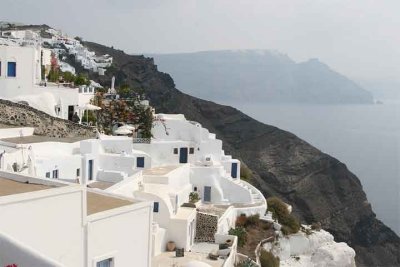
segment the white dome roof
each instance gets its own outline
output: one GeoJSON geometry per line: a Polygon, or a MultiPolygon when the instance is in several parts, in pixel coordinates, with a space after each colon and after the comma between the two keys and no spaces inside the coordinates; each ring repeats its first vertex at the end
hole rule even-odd
{"type": "Polygon", "coordinates": [[[210,267],[212,266],[208,264],[203,262],[197,261],[191,261],[183,265],[183,267],[210,267]]]}

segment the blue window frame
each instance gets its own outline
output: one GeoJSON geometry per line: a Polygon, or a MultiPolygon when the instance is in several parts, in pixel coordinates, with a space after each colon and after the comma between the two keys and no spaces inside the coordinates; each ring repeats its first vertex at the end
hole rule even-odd
{"type": "Polygon", "coordinates": [[[7,77],[16,77],[16,62],[8,62],[7,67],[7,77]]]}
{"type": "Polygon", "coordinates": [[[137,157],[136,161],[138,169],[139,168],[144,168],[145,162],[145,158],[143,157],[137,157]]]}
{"type": "Polygon", "coordinates": [[[159,212],[159,202],[154,202],[153,208],[153,212],[159,212]]]}

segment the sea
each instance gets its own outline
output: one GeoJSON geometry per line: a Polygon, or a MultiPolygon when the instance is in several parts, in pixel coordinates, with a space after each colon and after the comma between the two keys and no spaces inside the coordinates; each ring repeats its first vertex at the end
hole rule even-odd
{"type": "Polygon", "coordinates": [[[250,116],[260,121],[291,132],[326,153],[338,159],[347,165],[348,169],[358,176],[361,182],[374,211],[380,219],[400,236],[400,101],[393,101],[387,100],[382,104],[360,105],[312,105],[290,104],[262,104],[222,103],[235,107],[250,116]]]}

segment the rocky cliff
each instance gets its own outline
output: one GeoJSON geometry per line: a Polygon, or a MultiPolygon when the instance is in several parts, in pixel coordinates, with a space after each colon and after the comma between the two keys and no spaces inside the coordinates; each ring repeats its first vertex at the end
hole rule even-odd
{"type": "Polygon", "coordinates": [[[334,235],[336,241],[344,241],[354,248],[357,254],[356,259],[358,266],[400,266],[400,239],[394,232],[377,219],[368,202],[359,179],[347,169],[345,165],[290,133],[259,122],[231,107],[220,105],[193,97],[183,93],[176,89],[173,81],[169,75],[158,71],[152,59],[124,54],[124,52],[93,43],[85,43],[89,48],[101,54],[109,54],[114,57],[114,66],[107,71],[105,76],[89,75],[108,87],[112,76],[116,75],[116,85],[127,83],[132,87],[144,89],[152,104],[158,112],[175,113],[183,113],[188,119],[198,121],[224,141],[224,149],[247,164],[254,173],[253,183],[268,197],[274,195],[281,197],[292,205],[295,213],[306,223],[321,222],[323,227],[334,235]]]}
{"type": "Polygon", "coordinates": [[[6,100],[0,98],[0,123],[3,124],[13,126],[17,126],[34,127],[34,135],[41,135],[59,138],[73,138],[75,137],[92,138],[96,136],[96,132],[92,127],[88,127],[66,120],[53,117],[43,112],[26,105],[20,104],[6,100]]]}

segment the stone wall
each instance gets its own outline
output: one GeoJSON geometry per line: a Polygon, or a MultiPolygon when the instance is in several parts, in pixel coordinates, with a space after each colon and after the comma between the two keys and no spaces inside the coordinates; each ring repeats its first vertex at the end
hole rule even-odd
{"type": "Polygon", "coordinates": [[[0,98],[0,123],[5,125],[16,126],[35,127],[34,134],[37,135],[42,135],[52,137],[64,138],[77,137],[95,137],[96,135],[95,130],[91,127],[83,126],[71,121],[61,119],[51,116],[48,114],[28,106],[16,103],[6,100],[0,98]]]}
{"type": "Polygon", "coordinates": [[[195,241],[198,242],[214,242],[215,240],[215,235],[217,231],[218,227],[218,216],[215,215],[198,212],[197,211],[196,226],[196,234],[195,241]]]}

